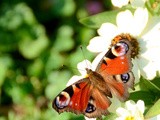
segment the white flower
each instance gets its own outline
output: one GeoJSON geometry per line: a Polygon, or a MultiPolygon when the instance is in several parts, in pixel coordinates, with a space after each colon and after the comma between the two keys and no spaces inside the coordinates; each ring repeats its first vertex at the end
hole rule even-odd
{"type": "Polygon", "coordinates": [[[127,101],[125,104],[125,108],[119,107],[116,111],[116,112],[118,116],[116,119],[117,120],[144,120],[144,116],[143,114],[145,109],[144,102],[141,100],[140,100],[136,103],[136,105],[134,101],[127,101]]]}
{"type": "Polygon", "coordinates": [[[133,64],[133,70],[137,83],[137,79],[138,81],[141,74],[145,79],[153,79],[156,75],[156,74],[157,69],[159,72],[160,68],[160,57],[158,57],[158,53],[160,53],[160,17],[155,17],[157,16],[152,17],[148,15],[148,13],[147,9],[139,8],[137,8],[133,15],[129,10],[124,11],[119,13],[117,16],[116,20],[117,26],[111,23],[106,23],[102,24],[102,25],[98,31],[99,36],[95,37],[91,39],[90,43],[87,47],[87,49],[93,52],[102,52],[107,51],[112,39],[116,36],[121,34],[123,33],[127,33],[134,37],[137,41],[139,44],[140,49],[139,52],[138,57],[132,60],[133,64]]]}
{"type": "Polygon", "coordinates": [[[131,6],[135,8],[142,7],[144,7],[145,3],[147,0],[111,0],[112,4],[115,6],[120,8],[124,6],[129,4],[130,1],[131,6]]]}

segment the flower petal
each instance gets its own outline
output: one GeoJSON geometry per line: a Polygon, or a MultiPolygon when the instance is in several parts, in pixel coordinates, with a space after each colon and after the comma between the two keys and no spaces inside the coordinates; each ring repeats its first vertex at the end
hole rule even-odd
{"type": "Polygon", "coordinates": [[[138,109],[139,109],[141,113],[144,113],[145,108],[144,101],[140,100],[138,100],[136,105],[138,109]]]}
{"type": "Polygon", "coordinates": [[[125,10],[125,11],[118,13],[116,20],[116,21],[118,28],[119,32],[122,33],[131,33],[132,31],[132,26],[134,22],[134,20],[133,22],[134,18],[132,14],[129,10],[125,10]]]}
{"type": "Polygon", "coordinates": [[[117,26],[113,25],[115,24],[109,23],[103,23],[100,28],[99,30],[98,28],[98,33],[99,35],[104,37],[108,39],[106,40],[110,40],[109,41],[113,39],[115,35],[116,36],[118,34],[117,31],[117,26]]]}
{"type": "Polygon", "coordinates": [[[142,42],[143,40],[146,44],[147,49],[148,48],[153,47],[158,47],[159,49],[159,44],[156,43],[159,42],[160,38],[160,34],[159,36],[160,30],[160,20],[159,22],[160,18],[160,17],[156,16],[155,16],[151,18],[150,18],[146,28],[142,36],[142,42]]]}
{"type": "Polygon", "coordinates": [[[96,70],[96,68],[99,64],[99,63],[104,56],[108,50],[104,51],[98,54],[95,58],[92,63],[92,70],[96,70]]]}
{"type": "Polygon", "coordinates": [[[130,111],[135,111],[135,102],[131,100],[130,100],[126,102],[125,105],[126,109],[130,111]]]}
{"type": "Polygon", "coordinates": [[[92,67],[91,62],[86,59],[87,60],[83,60],[83,61],[78,63],[77,66],[78,69],[81,74],[81,75],[85,77],[85,76],[87,73],[86,72],[86,68],[87,68],[91,69],[92,67]]]}
{"type": "Polygon", "coordinates": [[[69,86],[82,79],[84,77],[80,76],[75,76],[77,75],[73,76],[72,76],[66,85],[67,86],[69,86]]]}
{"type": "Polygon", "coordinates": [[[129,116],[130,115],[129,111],[121,107],[119,107],[116,111],[117,115],[120,116],[124,116],[122,117],[129,116]]]}
{"type": "Polygon", "coordinates": [[[91,39],[89,45],[87,47],[88,50],[94,52],[101,52],[107,49],[110,43],[110,40],[106,40],[106,38],[99,36],[97,37],[95,37],[91,39]]]}
{"type": "Polygon", "coordinates": [[[96,118],[89,118],[85,116],[84,115],[85,119],[86,120],[96,120],[96,118]]]}
{"type": "Polygon", "coordinates": [[[141,33],[144,29],[145,28],[148,21],[148,12],[146,8],[145,9],[141,8],[140,8],[136,9],[136,11],[134,13],[134,20],[132,24],[132,35],[137,36],[141,34],[141,33]]]}
{"type": "Polygon", "coordinates": [[[135,84],[139,82],[140,76],[140,72],[137,62],[137,58],[136,58],[132,60],[133,66],[132,70],[135,78],[135,84]]]}
{"type": "Polygon", "coordinates": [[[121,8],[123,6],[127,5],[129,1],[130,0],[111,0],[112,4],[117,7],[121,8]]]}
{"type": "Polygon", "coordinates": [[[137,58],[137,62],[141,72],[141,74],[145,79],[152,80],[156,75],[156,70],[157,72],[156,68],[157,69],[155,64],[153,62],[146,59],[141,56],[140,56],[138,60],[137,58]]]}

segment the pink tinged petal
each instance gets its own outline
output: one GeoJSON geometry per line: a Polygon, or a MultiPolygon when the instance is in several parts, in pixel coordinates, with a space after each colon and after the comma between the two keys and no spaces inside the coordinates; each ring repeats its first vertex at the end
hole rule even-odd
{"type": "Polygon", "coordinates": [[[132,70],[135,78],[135,84],[139,82],[140,76],[140,69],[138,68],[137,59],[138,58],[136,58],[132,60],[133,66],[132,70]]]}
{"type": "Polygon", "coordinates": [[[82,76],[76,76],[76,75],[72,77],[71,78],[66,85],[67,86],[69,86],[83,78],[82,76]]]}
{"type": "Polygon", "coordinates": [[[118,33],[116,32],[118,32],[117,29],[118,31],[117,26],[113,25],[115,24],[109,23],[103,23],[100,28],[99,30],[98,28],[98,33],[99,35],[104,37],[108,39],[107,40],[111,41],[118,33]]]}
{"type": "Polygon", "coordinates": [[[83,61],[77,64],[77,67],[82,76],[84,76],[88,73],[86,73],[86,68],[87,68],[91,69],[92,67],[91,62],[87,60],[83,60],[83,61]]]}
{"type": "Polygon", "coordinates": [[[112,4],[117,7],[121,8],[123,6],[127,5],[129,1],[130,0],[111,0],[112,4]]]}
{"type": "Polygon", "coordinates": [[[131,33],[132,31],[132,24],[134,24],[133,21],[134,23],[134,18],[132,14],[129,10],[125,10],[125,11],[118,13],[116,20],[117,25],[119,30],[119,32],[124,33],[131,33]]]}
{"type": "Polygon", "coordinates": [[[107,49],[109,45],[109,43],[112,41],[106,40],[106,38],[99,36],[100,37],[95,37],[92,39],[90,41],[89,45],[87,47],[88,50],[94,52],[101,52],[107,49]]]}
{"type": "Polygon", "coordinates": [[[136,11],[134,13],[134,20],[132,24],[132,35],[137,36],[139,36],[142,32],[146,26],[148,21],[148,12],[146,8],[145,9],[141,8],[140,8],[136,9],[136,11]]]}

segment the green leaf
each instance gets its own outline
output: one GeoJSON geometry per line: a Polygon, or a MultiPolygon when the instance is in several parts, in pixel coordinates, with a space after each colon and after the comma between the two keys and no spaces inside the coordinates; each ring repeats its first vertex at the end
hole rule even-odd
{"type": "Polygon", "coordinates": [[[149,11],[152,15],[160,15],[160,1],[156,0],[150,0],[146,1],[146,6],[149,11]]]}
{"type": "Polygon", "coordinates": [[[47,98],[52,99],[54,98],[52,97],[55,97],[59,92],[63,90],[66,86],[67,81],[71,78],[71,73],[68,71],[65,70],[61,71],[53,71],[49,73],[51,74],[49,74],[47,79],[49,83],[46,88],[45,90],[45,94],[47,98]]]}
{"type": "Polygon", "coordinates": [[[38,76],[36,77],[40,76],[42,69],[43,71],[44,65],[41,59],[37,58],[39,59],[35,59],[33,63],[28,66],[27,71],[28,75],[31,76],[38,76]]]}
{"type": "Polygon", "coordinates": [[[146,113],[145,118],[150,118],[155,116],[159,114],[160,114],[160,99],[149,109],[150,110],[146,113]]]}
{"type": "Polygon", "coordinates": [[[0,88],[2,86],[6,76],[8,69],[12,64],[12,62],[11,58],[7,56],[2,56],[4,57],[0,57],[0,88]]]}
{"type": "Polygon", "coordinates": [[[48,46],[48,39],[46,35],[45,36],[45,31],[43,27],[44,26],[38,25],[34,26],[35,28],[34,34],[36,34],[36,38],[33,38],[31,35],[27,36],[22,36],[22,39],[20,43],[19,41],[19,49],[21,53],[24,57],[29,59],[33,59],[39,56],[44,49],[48,46]]]}
{"type": "Polygon", "coordinates": [[[115,120],[117,117],[117,115],[113,113],[108,114],[110,115],[105,116],[104,120],[115,120]]]}
{"type": "Polygon", "coordinates": [[[64,63],[65,59],[66,59],[64,55],[61,54],[55,50],[51,50],[50,53],[49,57],[46,63],[45,68],[46,72],[48,73],[54,69],[56,69],[56,70],[61,67],[64,63]]]}
{"type": "Polygon", "coordinates": [[[58,51],[67,51],[71,50],[74,46],[74,41],[72,37],[73,35],[73,28],[69,26],[65,25],[59,28],[57,37],[54,45],[53,48],[57,50],[58,51]]]}
{"type": "Polygon", "coordinates": [[[153,81],[152,79],[152,83],[154,83],[160,90],[160,77],[156,77],[153,81]]]}
{"type": "Polygon", "coordinates": [[[124,8],[116,10],[109,11],[98,14],[88,17],[80,19],[79,22],[83,24],[88,27],[93,28],[98,28],[100,27],[102,23],[109,22],[115,24],[116,24],[116,17],[119,12],[124,10],[128,9],[132,11],[133,11],[133,9],[128,7],[129,8],[124,7],[124,8]]]}
{"type": "Polygon", "coordinates": [[[149,80],[141,79],[140,81],[140,85],[141,89],[149,91],[156,94],[160,95],[160,88],[158,87],[150,81],[149,80]]]}
{"type": "Polygon", "coordinates": [[[130,94],[130,98],[128,99],[131,99],[135,101],[137,101],[141,99],[142,100],[145,102],[145,105],[149,105],[153,104],[153,100],[154,101],[156,96],[150,92],[148,91],[135,91],[137,92],[133,92],[130,94]]]}
{"type": "Polygon", "coordinates": [[[111,11],[105,12],[92,16],[84,18],[83,18],[79,20],[80,22],[81,23],[87,26],[87,27],[94,28],[99,28],[100,27],[102,23],[109,22],[114,23],[112,24],[116,24],[116,17],[119,11],[120,10],[114,10],[116,11],[111,11]]]}

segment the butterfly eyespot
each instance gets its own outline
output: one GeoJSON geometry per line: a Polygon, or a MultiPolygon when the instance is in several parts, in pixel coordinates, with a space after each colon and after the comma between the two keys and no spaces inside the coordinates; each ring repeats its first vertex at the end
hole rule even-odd
{"type": "Polygon", "coordinates": [[[85,111],[87,113],[91,113],[95,111],[96,109],[96,108],[93,103],[93,98],[91,96],[90,99],[88,103],[87,107],[85,111]]]}
{"type": "Polygon", "coordinates": [[[62,93],[58,96],[57,97],[55,101],[55,104],[58,109],[62,109],[66,107],[66,105],[67,107],[70,101],[70,97],[68,93],[66,92],[60,92],[62,93]]]}
{"type": "Polygon", "coordinates": [[[95,111],[96,109],[96,107],[92,104],[90,103],[89,102],[85,111],[87,113],[91,113],[95,111]]]}
{"type": "Polygon", "coordinates": [[[124,42],[120,42],[116,44],[112,47],[112,53],[116,56],[120,56],[124,55],[128,52],[129,48],[128,44],[124,42]]]}
{"type": "Polygon", "coordinates": [[[127,83],[130,78],[130,76],[127,72],[126,74],[121,74],[121,79],[123,83],[127,83]]]}

